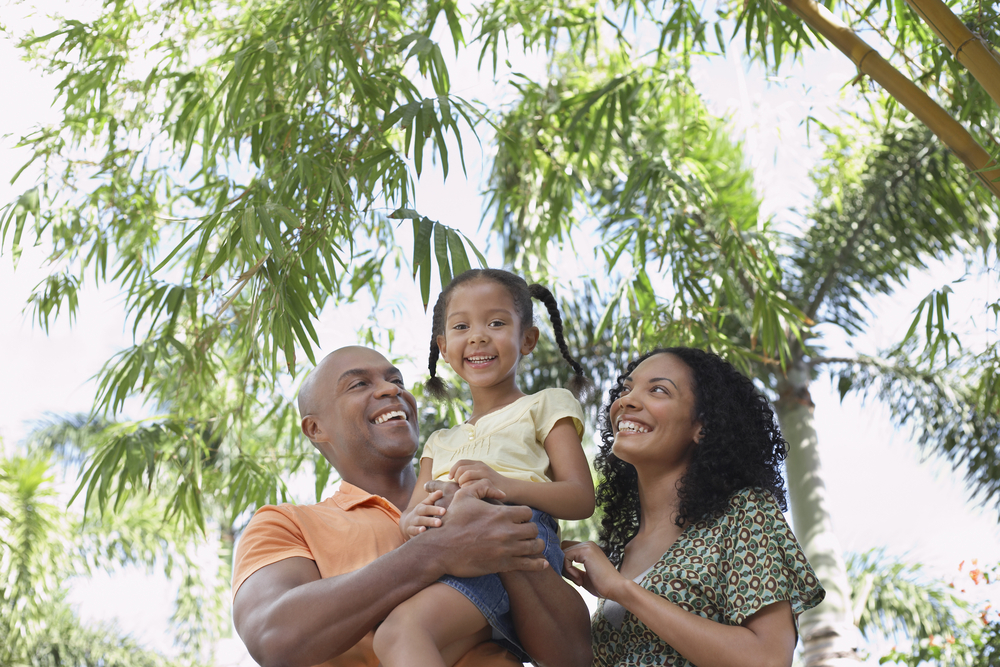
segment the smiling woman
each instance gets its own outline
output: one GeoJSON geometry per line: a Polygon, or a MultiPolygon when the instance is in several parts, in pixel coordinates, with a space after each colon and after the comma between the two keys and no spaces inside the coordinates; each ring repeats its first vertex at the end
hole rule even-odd
{"type": "Polygon", "coordinates": [[[600,538],[604,545],[566,543],[567,576],[601,599],[594,617],[593,633],[595,665],[647,664],[710,667],[792,664],[798,614],[823,600],[823,590],[780,512],[786,506],[780,469],[787,448],[768,405],[749,380],[718,356],[688,347],[652,351],[630,364],[610,393],[602,430],[602,448],[595,464],[602,478],[597,494],[604,513],[600,538]],[[585,571],[571,566],[572,562],[584,564],[585,571]]]}

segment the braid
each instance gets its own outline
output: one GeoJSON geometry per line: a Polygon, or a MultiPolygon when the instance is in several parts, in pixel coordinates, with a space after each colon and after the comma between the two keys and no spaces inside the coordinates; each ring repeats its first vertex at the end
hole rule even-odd
{"type": "Polygon", "coordinates": [[[573,358],[564,339],[562,319],[560,315],[557,301],[549,289],[537,283],[529,285],[528,289],[531,296],[541,301],[547,308],[557,344],[563,357],[576,373],[569,383],[569,388],[578,398],[591,385],[585,375],[581,364],[573,358]]]}
{"type": "Polygon", "coordinates": [[[445,304],[447,300],[447,295],[450,291],[450,287],[441,292],[434,306],[432,321],[432,333],[430,343],[430,351],[428,363],[429,376],[424,385],[426,391],[434,398],[440,400],[447,398],[448,394],[445,384],[436,373],[436,366],[440,353],[436,338],[439,332],[443,330],[445,304]]]}

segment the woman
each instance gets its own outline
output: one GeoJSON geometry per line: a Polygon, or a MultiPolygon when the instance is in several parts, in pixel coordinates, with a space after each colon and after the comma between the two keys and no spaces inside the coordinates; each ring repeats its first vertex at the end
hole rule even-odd
{"type": "Polygon", "coordinates": [[[786,505],[780,466],[788,450],[765,398],[756,391],[751,382],[718,356],[688,347],[655,350],[632,363],[611,391],[602,426],[602,445],[596,464],[602,479],[596,495],[604,513],[600,535],[604,550],[593,543],[564,543],[567,577],[602,599],[593,618],[594,665],[660,665],[714,667],[790,666],[796,641],[796,619],[801,612],[819,604],[825,594],[781,514],[786,505]]]}

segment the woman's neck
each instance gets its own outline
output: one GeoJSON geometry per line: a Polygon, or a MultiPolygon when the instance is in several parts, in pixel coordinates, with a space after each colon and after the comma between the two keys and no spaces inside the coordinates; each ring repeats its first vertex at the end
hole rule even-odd
{"type": "Polygon", "coordinates": [[[679,507],[678,483],[686,471],[687,465],[667,470],[644,474],[637,469],[638,475],[638,490],[640,505],[640,513],[639,534],[654,532],[667,527],[674,526],[679,507]]]}
{"type": "Polygon", "coordinates": [[[516,385],[513,378],[509,379],[488,387],[480,387],[470,386],[473,403],[472,415],[468,418],[468,423],[474,424],[480,418],[512,403],[525,395],[516,385]]]}

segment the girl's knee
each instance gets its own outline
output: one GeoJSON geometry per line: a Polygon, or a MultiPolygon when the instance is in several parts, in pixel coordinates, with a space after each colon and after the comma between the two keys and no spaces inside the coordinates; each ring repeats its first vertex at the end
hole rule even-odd
{"type": "Polygon", "coordinates": [[[395,647],[410,645],[414,638],[414,634],[425,632],[420,623],[420,618],[413,606],[404,602],[395,608],[376,629],[373,641],[373,648],[377,655],[381,655],[395,647]]]}

